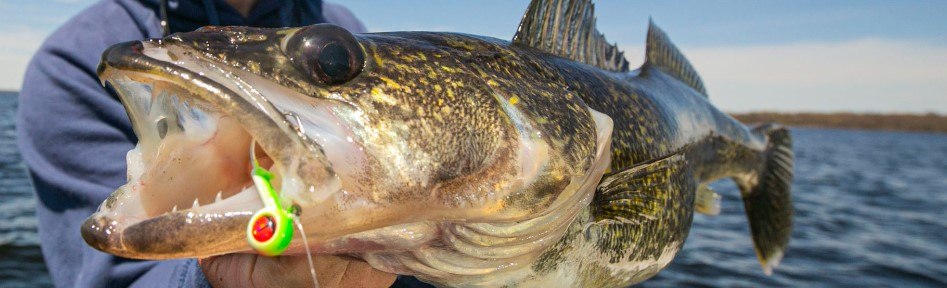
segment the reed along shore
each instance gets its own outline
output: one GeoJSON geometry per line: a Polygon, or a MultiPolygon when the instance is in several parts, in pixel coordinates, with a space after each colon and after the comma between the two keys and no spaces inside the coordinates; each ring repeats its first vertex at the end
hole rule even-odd
{"type": "Polygon", "coordinates": [[[947,115],[940,115],[932,113],[924,114],[892,114],[868,113],[800,113],[755,112],[750,113],[731,113],[732,116],[744,123],[759,123],[774,122],[789,126],[873,130],[898,131],[947,133],[947,115]]]}

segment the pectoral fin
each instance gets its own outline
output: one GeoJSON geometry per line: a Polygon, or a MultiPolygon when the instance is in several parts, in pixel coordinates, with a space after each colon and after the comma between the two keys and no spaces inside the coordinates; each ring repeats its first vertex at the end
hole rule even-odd
{"type": "Polygon", "coordinates": [[[699,187],[697,191],[695,202],[695,211],[701,214],[711,216],[715,216],[719,214],[721,206],[721,196],[709,187],[705,185],[699,187]]]}
{"type": "Polygon", "coordinates": [[[593,203],[595,222],[587,231],[588,235],[596,241],[600,250],[613,256],[609,261],[629,261],[629,263],[650,263],[656,267],[664,267],[665,263],[654,260],[673,255],[684,242],[692,220],[694,200],[694,191],[697,185],[684,156],[679,154],[631,168],[605,177],[599,187],[593,203]]]}

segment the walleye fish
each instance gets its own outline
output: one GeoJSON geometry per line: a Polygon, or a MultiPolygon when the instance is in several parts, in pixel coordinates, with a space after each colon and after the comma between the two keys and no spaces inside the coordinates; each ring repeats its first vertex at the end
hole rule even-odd
{"type": "MultiPolygon", "coordinates": [[[[644,66],[631,72],[622,53],[596,30],[592,3],[581,0],[533,0],[512,41],[457,33],[413,32],[353,34],[332,24],[280,29],[210,27],[157,39],[120,43],[105,51],[98,72],[103,84],[121,98],[139,140],[136,148],[127,153],[128,183],[116,190],[80,228],[86,243],[102,251],[124,257],[142,259],[194,258],[231,253],[253,253],[246,239],[247,220],[263,205],[249,175],[251,149],[262,166],[275,173],[273,183],[285,207],[293,207],[315,253],[348,255],[362,259],[377,269],[416,277],[439,286],[619,287],[644,281],[668,265],[683,245],[695,212],[716,213],[719,198],[706,184],[722,178],[732,178],[740,188],[758,258],[767,274],[778,264],[789,241],[792,222],[790,187],[793,159],[789,130],[770,124],[750,129],[713,107],[697,72],[660,29],[650,23],[644,66]]],[[[303,254],[303,242],[294,240],[285,254],[303,254]]]]}

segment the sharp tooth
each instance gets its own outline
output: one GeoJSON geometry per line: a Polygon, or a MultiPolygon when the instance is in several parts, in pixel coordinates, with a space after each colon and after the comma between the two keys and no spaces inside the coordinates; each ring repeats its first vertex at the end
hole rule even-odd
{"type": "Polygon", "coordinates": [[[173,207],[171,211],[172,212],[176,212],[177,210],[177,205],[173,206],[173,207]]]}
{"type": "Polygon", "coordinates": [[[219,191],[216,196],[215,201],[216,202],[218,202],[222,200],[222,191],[219,191]]]}
{"type": "Polygon", "coordinates": [[[197,198],[195,198],[193,203],[192,208],[200,208],[199,203],[197,198]]]}

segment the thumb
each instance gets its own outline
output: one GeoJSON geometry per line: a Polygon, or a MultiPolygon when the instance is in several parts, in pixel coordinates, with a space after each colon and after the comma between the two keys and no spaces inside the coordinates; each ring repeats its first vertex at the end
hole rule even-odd
{"type": "Polygon", "coordinates": [[[252,283],[252,275],[253,268],[257,255],[249,254],[228,254],[230,255],[215,256],[198,260],[199,265],[207,280],[213,287],[229,287],[250,286],[252,283]]]}
{"type": "MultiPolygon", "coordinates": [[[[229,254],[199,260],[199,264],[209,283],[214,287],[309,287],[313,285],[306,256],[289,256],[269,257],[253,254],[229,254]]],[[[320,255],[313,258],[320,286],[325,287],[388,287],[394,282],[396,275],[376,270],[365,262],[345,257],[330,255],[320,255]]]]}

